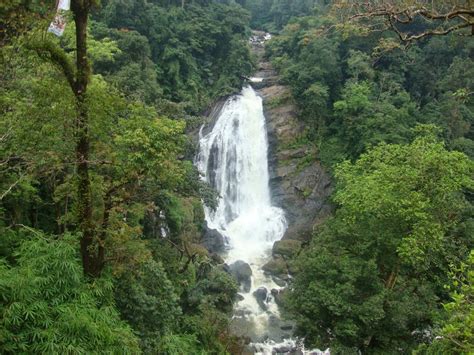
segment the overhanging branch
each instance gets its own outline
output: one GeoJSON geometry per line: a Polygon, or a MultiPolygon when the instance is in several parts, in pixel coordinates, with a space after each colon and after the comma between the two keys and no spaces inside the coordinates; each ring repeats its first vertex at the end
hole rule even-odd
{"type": "Polygon", "coordinates": [[[384,18],[388,20],[388,29],[394,31],[402,42],[409,42],[418,40],[425,37],[446,35],[453,32],[457,32],[467,28],[472,28],[471,32],[462,32],[466,35],[474,35],[474,7],[465,4],[441,5],[437,6],[424,3],[413,5],[406,4],[400,2],[394,1],[351,1],[337,2],[334,6],[335,11],[340,13],[348,22],[355,22],[375,18],[384,18]],[[429,24],[428,28],[418,33],[412,33],[405,31],[403,27],[415,23],[420,20],[423,20],[429,24]]]}
{"type": "Polygon", "coordinates": [[[59,68],[65,77],[72,90],[75,86],[75,72],[74,65],[72,61],[67,55],[60,47],[50,40],[33,40],[27,43],[27,47],[30,49],[35,51],[38,55],[40,57],[48,60],[59,68]]]}

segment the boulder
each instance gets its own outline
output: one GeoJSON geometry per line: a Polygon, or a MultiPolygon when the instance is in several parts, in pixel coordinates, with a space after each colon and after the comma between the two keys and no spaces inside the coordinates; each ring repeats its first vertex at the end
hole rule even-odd
{"type": "Polygon", "coordinates": [[[206,223],[203,228],[203,232],[200,244],[206,248],[209,252],[214,253],[219,253],[224,251],[226,245],[224,236],[220,232],[215,229],[209,228],[206,223]]]}
{"type": "Polygon", "coordinates": [[[297,264],[298,265],[295,261],[296,260],[290,260],[288,264],[288,272],[290,275],[294,275],[298,273],[299,271],[297,264]]]}
{"type": "Polygon", "coordinates": [[[267,299],[268,291],[265,287],[260,287],[252,293],[256,299],[259,305],[263,310],[267,310],[266,299],[267,299]]]}
{"type": "Polygon", "coordinates": [[[234,276],[245,292],[249,292],[251,287],[251,280],[252,272],[251,268],[249,264],[241,260],[239,260],[229,265],[230,273],[234,276]]]}
{"type": "Polygon", "coordinates": [[[284,287],[287,286],[287,282],[283,279],[279,277],[275,276],[272,276],[272,279],[274,283],[280,287],[284,287]]]}
{"type": "Polygon", "coordinates": [[[286,295],[288,291],[285,289],[276,290],[278,289],[272,289],[271,292],[272,295],[276,304],[279,306],[281,306],[286,295]]]}
{"type": "Polygon", "coordinates": [[[280,277],[284,277],[288,273],[286,261],[282,258],[281,257],[277,257],[264,264],[262,267],[265,273],[275,276],[280,277]]]}
{"type": "Polygon", "coordinates": [[[292,257],[298,253],[301,247],[302,242],[297,240],[289,239],[284,240],[276,241],[273,246],[272,253],[274,255],[278,255],[291,258],[292,257]]]}
{"type": "Polygon", "coordinates": [[[253,292],[253,294],[257,300],[260,300],[265,301],[267,297],[268,291],[265,287],[259,287],[258,289],[253,292]]]}

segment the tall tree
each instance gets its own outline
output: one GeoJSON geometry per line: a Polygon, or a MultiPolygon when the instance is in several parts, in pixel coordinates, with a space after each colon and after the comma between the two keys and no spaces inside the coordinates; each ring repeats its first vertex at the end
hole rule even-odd
{"type": "Polygon", "coordinates": [[[87,56],[87,28],[89,12],[92,4],[90,0],[72,0],[72,8],[76,29],[76,75],[74,81],[70,81],[71,87],[76,99],[76,164],[78,179],[77,183],[78,201],[78,216],[82,235],[81,242],[81,251],[83,266],[85,273],[94,276],[98,276],[103,268],[104,258],[104,247],[103,242],[94,240],[95,235],[92,218],[92,208],[91,185],[89,173],[89,153],[90,149],[89,128],[89,120],[86,99],[88,85],[90,74],[90,68],[87,56]]]}
{"type": "Polygon", "coordinates": [[[92,0],[72,0],[71,8],[75,24],[76,54],[76,60],[74,64],[64,51],[52,39],[46,39],[32,44],[33,48],[37,51],[40,56],[47,58],[59,67],[66,78],[75,99],[75,147],[77,183],[77,196],[78,200],[77,215],[80,228],[82,235],[80,243],[84,272],[88,275],[96,277],[100,275],[104,262],[104,248],[103,241],[97,240],[92,217],[92,205],[91,182],[89,168],[90,142],[89,121],[89,113],[87,101],[87,91],[91,73],[87,48],[87,31],[89,12],[93,4],[92,0]]]}

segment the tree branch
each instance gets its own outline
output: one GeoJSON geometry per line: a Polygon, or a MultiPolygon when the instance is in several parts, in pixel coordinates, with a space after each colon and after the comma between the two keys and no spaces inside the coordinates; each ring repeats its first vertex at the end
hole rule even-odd
{"type": "Polygon", "coordinates": [[[27,48],[33,50],[37,53],[39,57],[48,60],[61,69],[61,71],[66,78],[70,86],[74,91],[75,83],[75,73],[74,64],[64,51],[51,40],[34,40],[27,43],[27,48]]]}
{"type": "Polygon", "coordinates": [[[22,174],[14,183],[10,185],[10,186],[0,197],[0,201],[4,199],[15,187],[24,177],[27,174],[22,174]]]}
{"type": "Polygon", "coordinates": [[[426,7],[423,3],[415,5],[406,5],[404,6],[396,1],[383,1],[382,3],[374,1],[349,1],[337,3],[334,7],[336,11],[341,11],[343,16],[350,22],[366,19],[383,17],[388,19],[389,29],[395,32],[401,41],[409,43],[430,36],[440,36],[465,29],[470,27],[473,30],[468,35],[474,35],[474,7],[462,5],[454,5],[449,7],[441,5],[437,7],[426,7]],[[437,28],[423,30],[422,32],[414,34],[403,31],[402,26],[414,23],[421,18],[432,23],[438,23],[437,28]]]}

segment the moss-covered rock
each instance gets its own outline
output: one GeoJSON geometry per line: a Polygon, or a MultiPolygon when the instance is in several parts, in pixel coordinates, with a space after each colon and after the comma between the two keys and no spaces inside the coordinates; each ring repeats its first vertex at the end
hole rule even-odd
{"type": "Polygon", "coordinates": [[[273,246],[272,253],[275,256],[279,255],[285,257],[292,257],[298,253],[301,247],[301,241],[291,239],[288,239],[284,240],[276,241],[273,246]]]}
{"type": "Polygon", "coordinates": [[[196,254],[202,256],[209,257],[209,253],[207,249],[201,245],[199,244],[193,243],[189,243],[188,246],[188,251],[191,255],[196,254]]]}
{"type": "Polygon", "coordinates": [[[280,257],[276,257],[268,262],[262,266],[262,269],[267,273],[271,275],[277,276],[284,275],[288,274],[287,265],[286,261],[282,258],[280,257]]]}

